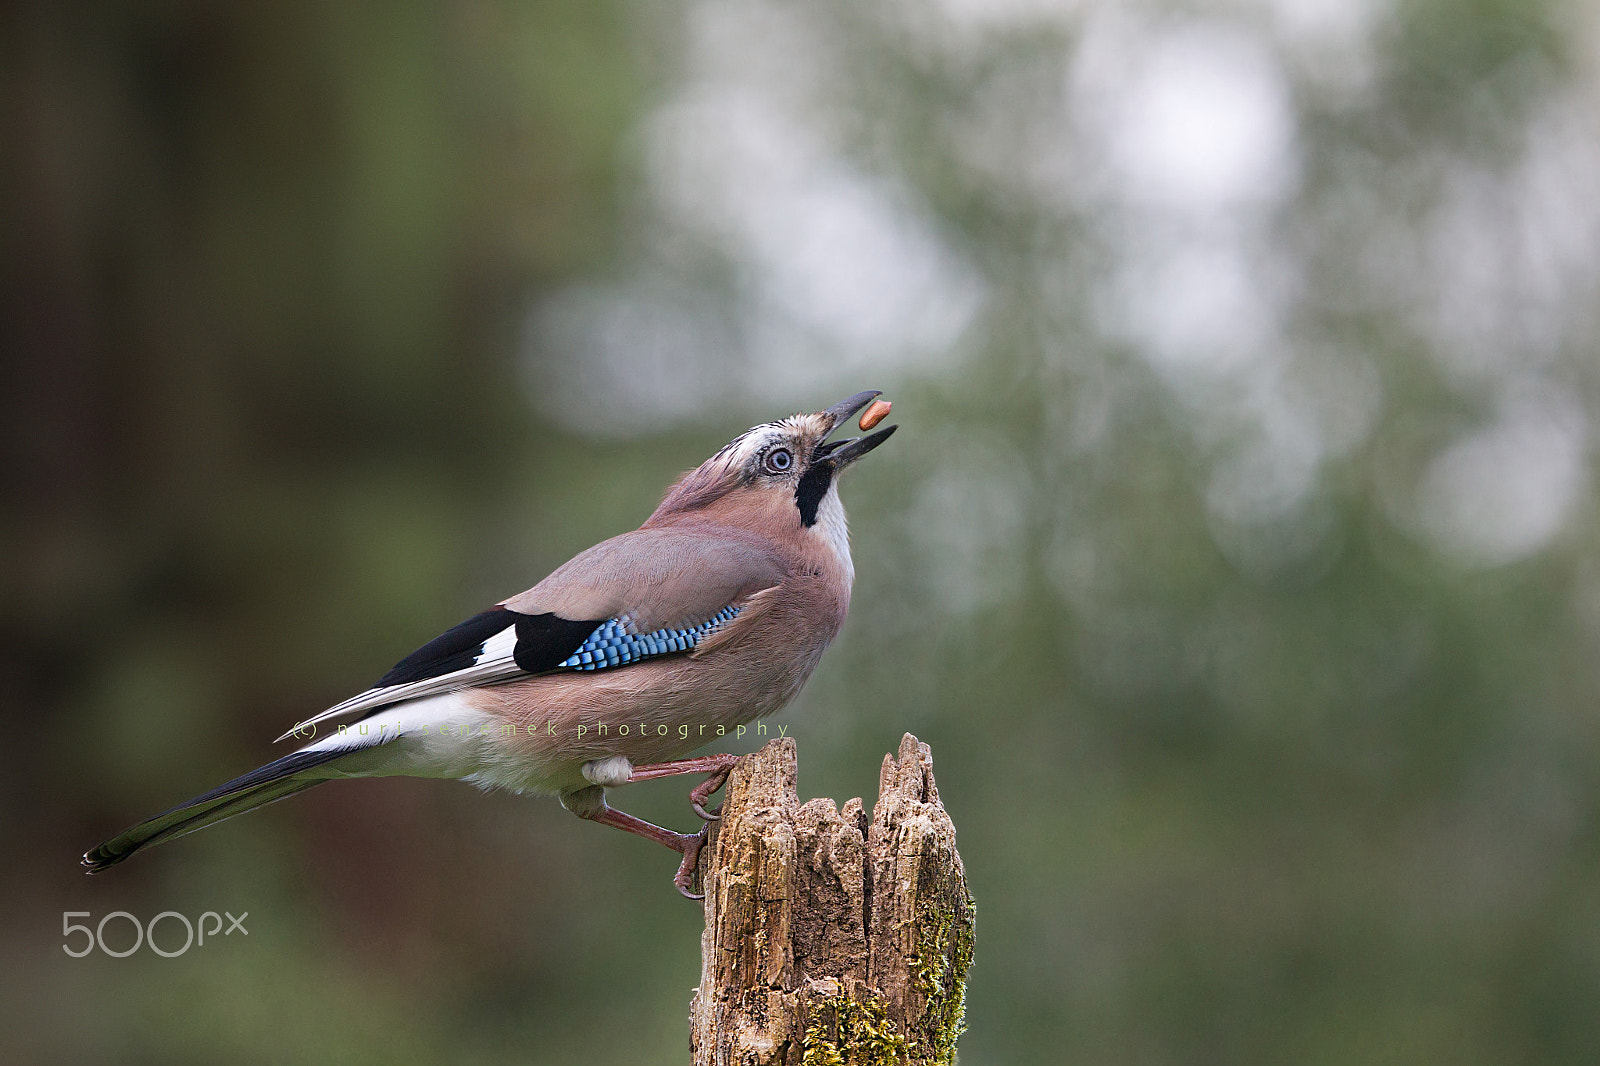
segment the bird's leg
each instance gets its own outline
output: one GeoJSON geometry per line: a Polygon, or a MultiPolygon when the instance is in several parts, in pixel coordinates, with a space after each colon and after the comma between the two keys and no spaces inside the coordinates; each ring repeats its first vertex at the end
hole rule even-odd
{"type": "Polygon", "coordinates": [[[715,754],[696,758],[632,767],[629,782],[693,773],[706,772],[708,777],[690,792],[691,805],[699,816],[706,821],[718,820],[720,816],[720,807],[715,811],[707,811],[703,803],[722,786],[741,757],[733,754],[715,754]]]}
{"type": "Polygon", "coordinates": [[[687,898],[697,900],[704,898],[703,894],[691,891],[699,855],[707,837],[708,826],[693,834],[680,834],[607,806],[603,787],[596,785],[560,795],[560,801],[564,807],[579,817],[635,834],[679,852],[683,857],[674,879],[675,887],[687,898]]]}

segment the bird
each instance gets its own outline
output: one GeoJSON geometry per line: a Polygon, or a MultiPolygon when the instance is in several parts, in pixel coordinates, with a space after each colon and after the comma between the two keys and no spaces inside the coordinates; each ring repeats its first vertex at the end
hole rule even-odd
{"type": "Polygon", "coordinates": [[[797,695],[846,619],[855,574],[838,483],[846,468],[891,437],[897,425],[862,436],[828,440],[835,430],[870,403],[862,424],[873,427],[889,405],[867,390],[816,413],[802,413],[754,426],[675,481],[643,525],[582,551],[531,588],[469,618],[401,659],[373,687],[301,721],[278,739],[303,741],[298,749],[139,824],[83,854],[88,873],[102,871],[147,848],[336,779],[394,776],[458,779],[489,789],[556,797],[572,814],[661,843],[682,856],[673,884],[691,899],[697,859],[717,812],[704,807],[739,757],[730,754],[690,755],[715,738],[784,707],[797,695]],[[606,803],[606,790],[641,780],[705,773],[689,799],[702,824],[696,833],[676,833],[616,809],[606,803]]]}

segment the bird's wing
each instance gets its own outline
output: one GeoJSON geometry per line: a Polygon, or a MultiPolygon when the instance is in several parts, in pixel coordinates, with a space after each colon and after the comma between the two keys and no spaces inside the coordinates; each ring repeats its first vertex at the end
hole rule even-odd
{"type": "Polygon", "coordinates": [[[659,655],[687,652],[736,618],[755,594],[781,584],[786,572],[780,560],[756,539],[732,533],[651,528],[623,534],[574,557],[537,586],[459,624],[401,660],[370,689],[305,720],[278,739],[313,736],[317,725],[330,719],[370,713],[377,708],[454,689],[496,684],[555,670],[589,671],[621,666],[659,655]]]}
{"type": "Polygon", "coordinates": [[[574,557],[530,590],[503,602],[506,608],[530,614],[552,613],[564,618],[616,618],[625,613],[642,632],[708,618],[735,599],[781,583],[788,570],[768,545],[753,536],[723,529],[666,527],[636,530],[605,541],[574,557]]]}

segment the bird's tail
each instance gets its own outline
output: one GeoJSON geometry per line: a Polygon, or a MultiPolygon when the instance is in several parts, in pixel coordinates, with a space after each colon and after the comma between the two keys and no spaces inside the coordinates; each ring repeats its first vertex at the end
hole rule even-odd
{"type": "Polygon", "coordinates": [[[99,872],[122,861],[141,848],[178,837],[307,789],[329,778],[311,772],[348,752],[346,748],[301,750],[278,759],[137,825],[86,853],[81,861],[91,874],[99,872]]]}

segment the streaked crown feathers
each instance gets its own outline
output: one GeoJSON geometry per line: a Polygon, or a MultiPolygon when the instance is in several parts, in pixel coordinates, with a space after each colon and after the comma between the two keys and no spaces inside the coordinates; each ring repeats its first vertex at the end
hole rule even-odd
{"type": "Polygon", "coordinates": [[[740,486],[749,485],[762,478],[777,478],[789,484],[801,476],[815,458],[817,450],[832,429],[831,419],[824,413],[798,413],[785,418],[757,425],[736,437],[698,467],[685,473],[673,484],[652,516],[651,522],[675,514],[704,508],[740,486]],[[792,458],[789,467],[777,472],[763,466],[763,459],[780,446],[790,450],[792,458]]]}

